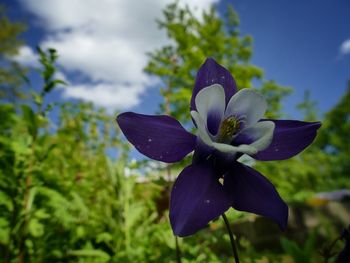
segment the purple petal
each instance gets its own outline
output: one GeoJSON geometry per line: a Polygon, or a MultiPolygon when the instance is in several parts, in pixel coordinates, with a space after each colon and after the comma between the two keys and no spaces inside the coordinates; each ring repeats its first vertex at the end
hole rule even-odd
{"type": "Polygon", "coordinates": [[[343,249],[338,255],[337,259],[336,259],[335,263],[349,263],[350,261],[350,241],[346,241],[345,245],[343,249]]]}
{"type": "Polygon", "coordinates": [[[224,87],[225,93],[225,100],[227,104],[230,99],[237,90],[235,81],[229,71],[220,65],[212,58],[208,58],[198,71],[195,84],[192,95],[190,108],[192,112],[192,110],[196,110],[195,102],[195,98],[197,94],[200,90],[213,84],[219,84],[224,87]]]}
{"type": "Polygon", "coordinates": [[[209,146],[202,141],[198,136],[197,139],[196,145],[194,151],[192,163],[195,164],[197,164],[206,160],[215,150],[214,148],[209,146]]]}
{"type": "Polygon", "coordinates": [[[250,136],[246,134],[240,133],[234,138],[234,139],[232,143],[231,144],[235,146],[241,145],[242,144],[246,144],[248,145],[254,142],[254,138],[253,138],[250,136]]]}
{"type": "Polygon", "coordinates": [[[275,221],[279,225],[282,230],[286,228],[288,217],[288,207],[281,198],[273,185],[265,177],[255,170],[240,163],[236,162],[230,171],[224,176],[224,187],[231,196],[233,200],[233,207],[238,210],[258,214],[269,218],[275,221]]]}
{"type": "Polygon", "coordinates": [[[253,156],[252,157],[258,160],[268,161],[269,160],[281,160],[290,158],[304,150],[307,146],[311,144],[315,138],[318,130],[322,124],[319,122],[305,122],[293,120],[270,120],[275,123],[275,127],[272,141],[269,147],[253,156]]]}
{"type": "Polygon", "coordinates": [[[209,111],[207,117],[207,126],[208,130],[212,135],[216,135],[218,131],[220,123],[221,123],[222,116],[220,112],[216,111],[209,111]]]}
{"type": "Polygon", "coordinates": [[[337,259],[336,259],[335,263],[349,263],[350,261],[350,229],[345,229],[342,234],[342,239],[346,240],[345,241],[345,245],[343,249],[338,255],[337,259]]]}
{"type": "Polygon", "coordinates": [[[183,158],[194,149],[196,142],[196,136],[193,135],[185,130],[177,120],[169,116],[162,115],[158,116],[138,114],[131,112],[121,113],[117,118],[117,121],[122,131],[130,143],[134,145],[138,151],[152,159],[169,163],[180,161],[183,158]]]}
{"type": "Polygon", "coordinates": [[[228,197],[222,186],[219,182],[212,167],[207,164],[199,164],[197,165],[191,165],[187,167],[181,172],[174,185],[171,193],[170,204],[170,220],[174,234],[180,236],[187,236],[193,234],[207,225],[212,220],[216,218],[226,211],[230,206],[232,202],[228,197]]]}

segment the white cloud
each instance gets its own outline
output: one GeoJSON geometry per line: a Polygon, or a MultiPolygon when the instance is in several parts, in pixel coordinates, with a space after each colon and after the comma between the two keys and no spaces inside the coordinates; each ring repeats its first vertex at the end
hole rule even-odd
{"type": "MultiPolygon", "coordinates": [[[[162,10],[170,0],[144,0],[140,2],[120,0],[21,0],[25,7],[39,18],[40,25],[44,26],[47,33],[41,45],[45,47],[52,47],[58,50],[60,56],[59,63],[67,72],[77,72],[85,78],[89,80],[89,84],[83,84],[75,79],[70,79],[71,86],[64,90],[64,96],[78,98],[94,102],[98,105],[114,109],[125,109],[137,105],[140,101],[140,97],[152,82],[148,76],[141,71],[147,62],[146,52],[162,45],[168,41],[164,33],[158,29],[154,19],[161,17],[162,10]]],[[[198,7],[195,11],[197,15],[217,0],[186,0],[181,2],[182,5],[187,4],[191,7],[198,7]]]]}
{"type": "Polygon", "coordinates": [[[70,83],[65,74],[61,71],[56,71],[53,77],[54,77],[54,79],[62,80],[63,81],[67,84],[69,85],[70,83]]]}
{"type": "Polygon", "coordinates": [[[21,65],[30,66],[37,66],[38,64],[38,57],[34,52],[31,47],[27,46],[23,46],[19,48],[18,52],[19,53],[11,58],[11,59],[21,64],[21,65]]]}
{"type": "Polygon", "coordinates": [[[343,55],[350,54],[350,39],[346,39],[348,40],[345,40],[342,44],[340,48],[340,53],[343,55]]]}
{"type": "Polygon", "coordinates": [[[107,109],[126,108],[131,107],[137,105],[140,101],[140,92],[143,92],[136,86],[127,85],[123,86],[118,86],[115,84],[110,84],[102,83],[100,84],[93,84],[77,85],[69,86],[64,89],[64,96],[67,97],[81,99],[94,102],[95,105],[100,106],[106,107],[107,109]]]}
{"type": "Polygon", "coordinates": [[[99,33],[91,34],[87,34],[78,30],[66,33],[61,33],[48,37],[43,44],[44,47],[52,47],[58,50],[60,57],[60,62],[65,69],[70,70],[76,70],[87,75],[94,81],[100,81],[104,80],[121,82],[136,81],[144,81],[144,75],[140,69],[144,64],[145,60],[144,56],[136,44],[128,42],[127,39],[116,36],[99,36],[99,33]]]}

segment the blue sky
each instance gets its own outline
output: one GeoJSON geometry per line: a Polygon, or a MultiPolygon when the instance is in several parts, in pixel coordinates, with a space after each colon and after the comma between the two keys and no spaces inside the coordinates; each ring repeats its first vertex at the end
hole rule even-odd
{"type": "Polygon", "coordinates": [[[254,54],[252,62],[263,68],[267,78],[275,79],[278,83],[293,87],[295,91],[286,101],[285,110],[293,116],[299,117],[298,113],[294,110],[294,106],[302,99],[304,90],[310,89],[312,98],[318,101],[318,105],[321,112],[327,111],[336,104],[346,90],[347,82],[350,78],[350,54],[341,54],[340,49],[343,42],[350,38],[350,1],[344,0],[308,0],[304,1],[272,0],[259,1],[255,0],[232,0],[234,6],[240,15],[242,33],[251,34],[254,38],[254,54]]]}
{"type": "MultiPolygon", "coordinates": [[[[158,31],[153,18],[159,16],[165,1],[157,0],[148,0],[143,7],[133,6],[132,1],[62,0],[49,0],[44,2],[39,0],[4,0],[13,19],[23,19],[29,23],[29,31],[23,35],[29,45],[22,52],[19,60],[29,64],[34,62],[32,49],[35,45],[52,46],[59,50],[62,74],[71,84],[71,88],[65,91],[61,90],[58,95],[65,99],[77,98],[94,101],[98,105],[113,109],[130,110],[146,113],[155,113],[161,98],[157,88],[152,88],[156,82],[143,74],[141,70],[146,60],[144,52],[167,42],[163,33],[158,31]]],[[[266,78],[275,80],[280,84],[293,87],[295,92],[285,101],[284,109],[293,118],[301,118],[300,113],[295,110],[295,105],[301,101],[305,90],[309,88],[313,99],[317,101],[321,114],[335,105],[345,92],[347,80],[350,79],[350,42],[346,43],[350,38],[350,0],[310,0],[306,1],[268,0],[263,1],[255,0],[207,1],[185,0],[188,5],[206,8],[212,3],[218,4],[219,14],[223,13],[228,3],[232,3],[239,14],[241,22],[240,33],[252,35],[254,39],[254,50],[252,63],[264,69],[266,78]]]]}

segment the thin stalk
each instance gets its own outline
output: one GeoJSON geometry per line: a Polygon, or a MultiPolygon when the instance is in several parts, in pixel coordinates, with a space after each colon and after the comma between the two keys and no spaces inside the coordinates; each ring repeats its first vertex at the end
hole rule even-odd
{"type": "Polygon", "coordinates": [[[227,218],[224,212],[222,215],[222,216],[224,220],[229,236],[230,237],[231,245],[234,257],[236,263],[237,263],[241,262],[239,260],[237,249],[235,243],[234,237],[232,232],[227,218]]]}
{"type": "MultiPolygon", "coordinates": [[[[23,209],[24,211],[24,221],[21,236],[19,243],[19,248],[18,263],[23,263],[26,251],[25,252],[26,247],[25,243],[27,238],[28,225],[29,221],[29,202],[30,190],[32,186],[32,172],[34,164],[34,160],[31,160],[30,163],[29,167],[29,171],[26,178],[25,179],[25,188],[23,209]]],[[[34,154],[35,148],[35,141],[34,139],[32,146],[32,151],[34,154]]]]}
{"type": "MultiPolygon", "coordinates": [[[[176,261],[177,263],[181,263],[181,251],[179,245],[178,237],[174,235],[176,248],[176,261]]],[[[169,165],[167,165],[166,169],[167,171],[168,183],[172,182],[171,181],[171,169],[169,165]]],[[[171,187],[170,186],[168,188],[169,194],[170,196],[170,191],[171,187]]]]}
{"type": "Polygon", "coordinates": [[[179,237],[175,236],[176,248],[176,255],[177,263],[181,263],[181,253],[179,245],[178,238],[179,237]]]}
{"type": "Polygon", "coordinates": [[[334,240],[333,241],[323,252],[321,255],[324,257],[324,263],[328,263],[330,258],[334,256],[333,251],[332,253],[333,248],[337,242],[337,241],[341,240],[342,237],[340,236],[338,237],[334,240]]]}
{"type": "MultiPolygon", "coordinates": [[[[170,97],[172,91],[171,88],[171,84],[170,79],[167,84],[167,85],[164,96],[164,112],[166,115],[170,115],[171,112],[170,97]]],[[[177,263],[181,263],[181,253],[177,236],[173,236],[175,237],[176,251],[176,257],[177,263]]],[[[168,181],[168,185],[169,197],[171,193],[171,188],[169,184],[171,184],[171,169],[170,165],[167,165],[166,168],[168,181]]]]}

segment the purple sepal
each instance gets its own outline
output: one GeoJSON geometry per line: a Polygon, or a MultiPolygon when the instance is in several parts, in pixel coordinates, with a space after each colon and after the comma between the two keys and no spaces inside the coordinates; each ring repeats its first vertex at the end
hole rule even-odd
{"type": "Polygon", "coordinates": [[[278,224],[283,231],[286,228],[288,219],[288,208],[284,201],[282,200],[272,183],[257,171],[243,164],[236,162],[232,167],[232,168],[224,177],[224,188],[230,195],[233,201],[232,206],[237,210],[249,212],[264,216],[270,218],[278,224]]]}
{"type": "Polygon", "coordinates": [[[195,98],[198,92],[202,89],[211,85],[215,84],[219,84],[224,87],[225,93],[225,99],[227,104],[229,100],[237,91],[236,83],[229,71],[220,65],[212,58],[207,58],[203,65],[202,65],[198,71],[196,78],[195,86],[193,90],[190,105],[190,110],[196,110],[195,102],[195,98]]]}
{"type": "Polygon", "coordinates": [[[269,147],[253,156],[252,157],[258,160],[266,161],[273,160],[281,160],[290,158],[296,155],[305,149],[309,145],[313,142],[317,134],[317,130],[320,128],[321,124],[320,122],[307,122],[292,120],[269,120],[275,122],[275,127],[272,141],[269,147]]]}
{"type": "Polygon", "coordinates": [[[344,230],[341,236],[345,243],[343,250],[339,253],[335,262],[336,263],[349,263],[350,261],[350,225],[348,228],[344,230]]]}
{"type": "Polygon", "coordinates": [[[212,220],[218,217],[230,207],[232,202],[219,182],[212,167],[204,163],[203,164],[191,165],[185,168],[180,174],[175,182],[171,193],[170,204],[170,221],[174,234],[181,237],[191,235],[203,228],[212,220]]]}
{"type": "Polygon", "coordinates": [[[117,121],[122,131],[130,143],[134,145],[138,151],[152,159],[169,163],[180,161],[189,153],[193,150],[196,144],[196,136],[193,135],[185,130],[177,120],[169,116],[161,115],[159,116],[139,114],[131,112],[121,113],[117,118],[117,121]]]}
{"type": "Polygon", "coordinates": [[[197,138],[197,142],[195,147],[193,156],[192,160],[192,164],[197,164],[202,162],[206,162],[207,158],[212,154],[214,153],[215,149],[207,145],[198,137],[197,138]]]}

